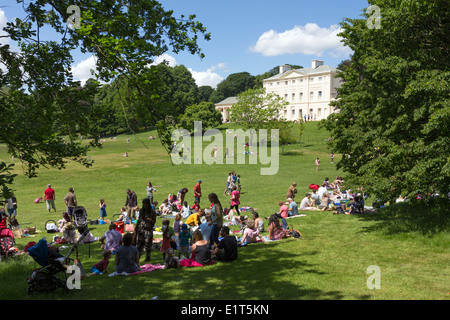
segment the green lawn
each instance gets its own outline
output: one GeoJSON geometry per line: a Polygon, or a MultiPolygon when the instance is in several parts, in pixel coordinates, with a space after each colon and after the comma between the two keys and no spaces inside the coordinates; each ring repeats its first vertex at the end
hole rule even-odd
{"type": "MultiPolygon", "coordinates": [[[[450,296],[450,259],[449,212],[431,207],[419,207],[405,203],[384,208],[377,214],[354,216],[334,215],[329,212],[307,212],[306,216],[287,220],[304,235],[301,240],[290,239],[240,248],[238,261],[231,263],[219,263],[201,268],[185,268],[177,270],[159,270],[135,276],[121,277],[94,276],[82,280],[82,289],[63,296],[60,290],[44,295],[28,297],[26,279],[38,264],[27,255],[0,262],[0,299],[150,299],[157,295],[161,300],[178,299],[188,300],[197,299],[244,300],[341,299],[345,300],[378,299],[417,299],[448,300],[450,296]],[[374,265],[380,268],[381,289],[367,288],[367,281],[372,274],[367,272],[367,268],[374,265]]],[[[189,188],[187,200],[192,206],[193,188],[198,178],[203,180],[202,189],[204,195],[214,192],[218,194],[223,205],[229,206],[229,197],[223,195],[228,172],[233,170],[240,174],[243,187],[241,205],[257,208],[260,215],[267,217],[279,209],[278,201],[283,200],[290,184],[297,181],[300,201],[311,183],[320,184],[327,175],[332,180],[338,175],[342,175],[329,160],[329,151],[323,141],[330,136],[324,129],[319,130],[316,123],[307,123],[304,135],[305,143],[286,146],[284,155],[280,154],[278,174],[271,176],[260,175],[260,168],[268,165],[237,164],[233,165],[173,165],[158,141],[146,139],[155,132],[130,135],[129,147],[126,142],[127,134],[106,140],[102,149],[91,151],[89,155],[95,160],[94,167],[86,168],[70,162],[65,170],[41,169],[37,178],[30,179],[24,176],[20,162],[16,158],[14,172],[18,174],[14,186],[18,202],[18,220],[22,225],[33,226],[42,231],[34,237],[16,239],[18,248],[22,249],[30,241],[38,241],[42,236],[51,237],[43,231],[45,223],[48,219],[59,220],[64,209],[63,199],[69,187],[73,187],[80,205],[86,208],[89,219],[97,219],[99,215],[98,200],[105,197],[109,219],[125,204],[127,188],[135,190],[139,203],[146,194],[145,189],[148,180],[158,187],[154,197],[160,203],[170,193],[175,193],[183,187],[189,188]],[[48,182],[55,188],[57,213],[47,213],[45,204],[35,204],[34,199],[42,195],[48,182]],[[316,172],[314,162],[315,157],[321,158],[320,171],[316,172]],[[122,156],[126,150],[129,155],[128,159],[122,156]]],[[[101,260],[100,243],[79,246],[79,255],[86,269],[101,260]]],[[[106,225],[92,225],[90,231],[99,238],[107,229],[106,225]]],[[[0,160],[11,161],[5,146],[0,145],[0,160]]],[[[152,252],[152,264],[162,263],[162,253],[152,252]]],[[[202,206],[208,205],[206,195],[202,200],[202,206]]],[[[156,225],[162,225],[160,217],[156,225]]],[[[335,155],[336,164],[339,157],[335,155]]]]}

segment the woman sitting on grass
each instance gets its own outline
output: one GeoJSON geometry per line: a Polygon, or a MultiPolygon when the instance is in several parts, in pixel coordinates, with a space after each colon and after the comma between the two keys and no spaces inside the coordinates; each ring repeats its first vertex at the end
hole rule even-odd
{"type": "Polygon", "coordinates": [[[208,241],[203,239],[201,232],[198,228],[194,233],[193,238],[193,244],[191,248],[191,254],[192,252],[191,258],[187,259],[180,260],[180,267],[194,267],[207,265],[212,263],[211,254],[211,247],[208,241]]]}
{"type": "Polygon", "coordinates": [[[264,238],[260,235],[259,229],[255,227],[255,221],[253,220],[248,220],[247,223],[247,227],[244,231],[243,238],[242,236],[241,244],[254,243],[256,243],[259,239],[263,242],[264,242],[264,238]]]}
{"type": "Polygon", "coordinates": [[[139,253],[137,248],[132,245],[133,237],[133,233],[126,233],[123,237],[123,245],[119,247],[116,253],[115,261],[116,269],[117,273],[133,273],[139,271],[139,253]]]}
{"type": "Polygon", "coordinates": [[[285,238],[286,238],[286,232],[280,224],[279,221],[278,217],[275,215],[271,215],[269,218],[268,232],[268,236],[269,240],[279,240],[285,238]]]}

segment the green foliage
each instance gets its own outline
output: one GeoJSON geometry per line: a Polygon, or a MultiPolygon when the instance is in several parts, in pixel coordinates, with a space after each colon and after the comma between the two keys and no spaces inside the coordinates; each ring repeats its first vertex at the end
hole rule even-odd
{"type": "Polygon", "coordinates": [[[450,104],[450,84],[448,28],[449,14],[447,1],[398,1],[380,0],[369,2],[379,6],[381,13],[381,28],[368,28],[366,19],[346,19],[341,23],[343,40],[354,52],[350,63],[346,63],[339,75],[344,81],[334,105],[340,112],[330,116],[324,125],[332,134],[331,149],[344,155],[337,165],[348,173],[350,179],[357,181],[373,194],[383,199],[392,200],[401,195],[413,198],[418,194],[427,197],[437,190],[443,196],[450,190],[450,104]]]}
{"type": "MultiPolygon", "coordinates": [[[[35,176],[39,166],[49,166],[63,169],[69,159],[88,167],[93,164],[86,156],[86,151],[91,147],[100,147],[98,140],[92,140],[89,145],[81,145],[80,137],[91,135],[96,138],[109,130],[101,118],[109,113],[116,123],[111,130],[115,130],[124,119],[130,129],[136,128],[141,123],[158,126],[160,136],[166,136],[170,127],[164,124],[167,120],[164,101],[160,99],[158,87],[160,83],[154,72],[146,72],[153,59],[169,50],[176,52],[185,51],[204,57],[197,43],[200,34],[209,41],[210,35],[194,15],[177,19],[170,10],[165,10],[158,1],[146,0],[124,2],[115,0],[96,1],[48,0],[33,0],[26,3],[18,0],[24,10],[25,18],[17,18],[5,27],[6,36],[17,43],[18,50],[12,50],[9,44],[0,45],[0,63],[6,66],[7,71],[0,73],[0,88],[5,88],[0,93],[0,111],[4,125],[0,133],[0,141],[7,143],[9,153],[15,155],[21,154],[29,176],[35,176]],[[97,78],[107,82],[118,78],[126,84],[119,102],[122,109],[123,119],[115,112],[111,114],[112,108],[117,109],[117,105],[96,107],[96,96],[98,92],[98,84],[92,82],[83,87],[73,80],[71,69],[73,62],[72,51],[77,48],[96,57],[97,78]],[[79,28],[68,27],[66,10],[71,5],[79,6],[81,14],[81,23],[79,28]],[[41,41],[39,34],[45,27],[56,31],[60,38],[52,41],[41,41]]],[[[176,97],[177,101],[193,103],[190,98],[176,97]]],[[[175,110],[183,111],[181,106],[177,105],[175,110]]],[[[8,181],[1,181],[2,185],[8,181]]]]}
{"type": "Polygon", "coordinates": [[[183,114],[180,119],[180,125],[184,128],[191,132],[195,131],[194,130],[194,121],[202,121],[202,130],[205,131],[210,128],[214,128],[222,124],[222,116],[220,112],[216,110],[213,103],[204,101],[198,104],[195,104],[188,107],[183,114]]]}
{"type": "Polygon", "coordinates": [[[251,75],[247,72],[240,72],[238,73],[230,74],[227,78],[218,84],[216,89],[210,96],[210,102],[217,103],[229,97],[237,96],[239,94],[245,91],[254,87],[255,77],[251,75]]]}

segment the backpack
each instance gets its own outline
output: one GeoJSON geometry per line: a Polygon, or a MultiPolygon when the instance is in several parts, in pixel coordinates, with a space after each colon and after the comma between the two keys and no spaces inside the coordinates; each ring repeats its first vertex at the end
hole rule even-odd
{"type": "Polygon", "coordinates": [[[286,230],[286,235],[287,237],[291,237],[299,239],[301,239],[301,232],[297,230],[292,228],[292,224],[291,226],[290,224],[286,230]]]}

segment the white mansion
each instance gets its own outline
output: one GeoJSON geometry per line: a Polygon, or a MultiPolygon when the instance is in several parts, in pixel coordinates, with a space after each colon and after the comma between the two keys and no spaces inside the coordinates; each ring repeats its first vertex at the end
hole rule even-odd
{"type": "MultiPolygon", "coordinates": [[[[289,103],[282,112],[281,116],[288,120],[295,121],[301,118],[306,121],[326,119],[335,110],[329,104],[336,96],[336,89],[340,87],[341,83],[340,79],[336,77],[336,69],[330,66],[324,65],[322,60],[312,60],[312,68],[292,69],[287,65],[280,66],[278,74],[263,80],[263,86],[266,90],[266,93],[274,93],[288,101],[289,103]]],[[[230,109],[237,101],[237,97],[230,97],[214,105],[222,113],[223,121],[227,121],[230,109]]]]}

